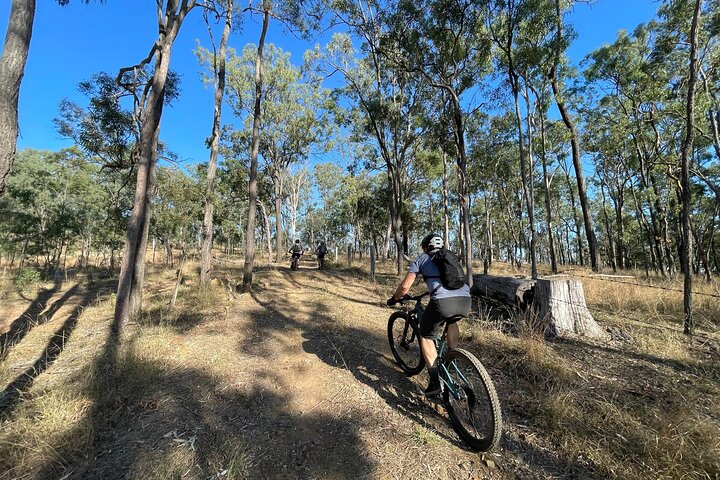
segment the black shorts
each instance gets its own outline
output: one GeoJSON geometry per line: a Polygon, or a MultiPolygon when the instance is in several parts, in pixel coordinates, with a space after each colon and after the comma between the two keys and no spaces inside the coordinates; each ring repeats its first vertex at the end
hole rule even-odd
{"type": "MultiPolygon", "coordinates": [[[[420,330],[420,335],[424,338],[433,339],[440,333],[440,329],[448,318],[452,317],[461,316],[465,317],[469,314],[471,306],[471,297],[459,296],[439,299],[431,299],[424,312],[423,317],[419,326],[420,330]]],[[[456,323],[457,319],[450,321],[450,323],[456,323]]]]}

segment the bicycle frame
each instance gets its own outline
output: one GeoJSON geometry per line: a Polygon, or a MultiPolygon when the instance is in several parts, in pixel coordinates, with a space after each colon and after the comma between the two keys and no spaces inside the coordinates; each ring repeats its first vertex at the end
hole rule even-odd
{"type": "MultiPolygon", "coordinates": [[[[438,335],[434,340],[436,348],[441,382],[445,387],[448,393],[456,399],[461,399],[461,389],[455,383],[450,380],[452,378],[448,369],[444,362],[441,361],[447,350],[447,344],[446,340],[448,324],[446,321],[444,328],[443,333],[438,335]]],[[[416,302],[414,308],[410,313],[419,326],[424,314],[425,309],[420,299],[427,294],[421,296],[413,298],[416,302]]],[[[467,379],[457,367],[454,363],[452,365],[456,372],[467,383],[467,379]]],[[[402,338],[406,338],[409,325],[406,323],[402,338]]]]}

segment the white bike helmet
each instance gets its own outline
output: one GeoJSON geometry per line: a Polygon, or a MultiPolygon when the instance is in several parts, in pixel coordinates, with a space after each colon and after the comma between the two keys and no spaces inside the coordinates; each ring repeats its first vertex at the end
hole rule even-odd
{"type": "Polygon", "coordinates": [[[421,247],[427,251],[431,251],[443,248],[444,244],[444,241],[442,237],[436,234],[430,234],[422,239],[421,243],[421,247]]]}

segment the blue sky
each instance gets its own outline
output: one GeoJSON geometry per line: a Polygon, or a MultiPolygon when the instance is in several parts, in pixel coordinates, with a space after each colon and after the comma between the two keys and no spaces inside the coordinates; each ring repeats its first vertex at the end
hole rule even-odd
{"type": "MultiPolygon", "coordinates": [[[[156,36],[155,2],[151,0],[108,0],[103,4],[92,3],[88,6],[77,0],[62,8],[53,0],[39,0],[28,61],[20,94],[19,110],[20,134],[17,147],[56,150],[73,144],[58,135],[53,125],[60,101],[65,97],[84,105],[85,99],[77,90],[78,83],[101,71],[115,74],[119,68],[135,64],[146,56],[156,36]]],[[[181,96],[174,106],[164,111],[161,127],[161,139],[187,163],[206,162],[209,156],[203,142],[209,134],[212,118],[212,92],[200,83],[200,69],[193,53],[198,38],[204,46],[210,46],[200,10],[195,10],[188,16],[173,49],[171,67],[182,75],[181,96]]],[[[592,5],[579,4],[569,19],[579,36],[568,52],[574,65],[594,49],[614,40],[619,30],[633,30],[638,24],[654,18],[659,2],[655,0],[598,0],[592,5]]],[[[304,50],[313,46],[283,32],[279,23],[271,23],[267,41],[291,52],[295,63],[300,63],[304,50]]],[[[257,22],[245,15],[243,31],[230,38],[231,45],[239,51],[246,43],[257,43],[257,22]]],[[[0,2],[0,34],[4,40],[11,1],[0,2]]],[[[224,122],[229,120],[230,110],[224,107],[224,122]]]]}

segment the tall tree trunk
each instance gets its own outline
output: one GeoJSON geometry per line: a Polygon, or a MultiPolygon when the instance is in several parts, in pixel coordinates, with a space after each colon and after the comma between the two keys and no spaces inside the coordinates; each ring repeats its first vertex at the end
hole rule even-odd
{"type": "Polygon", "coordinates": [[[276,257],[275,261],[279,264],[282,260],[282,256],[285,252],[286,248],[283,236],[284,231],[282,227],[282,202],[283,188],[281,175],[278,169],[275,169],[273,176],[274,190],[274,196],[275,194],[274,202],[276,225],[276,257]]]}
{"type": "Polygon", "coordinates": [[[564,124],[571,135],[571,148],[577,183],[578,193],[582,211],[585,230],[588,244],[591,267],[593,271],[598,271],[598,263],[597,242],[594,231],[592,218],[586,190],[579,146],[579,138],[574,123],[567,111],[561,89],[557,73],[560,66],[560,46],[563,42],[563,23],[560,0],[556,0],[556,14],[557,40],[558,46],[555,55],[555,62],[550,71],[550,76],[553,93],[564,124]]]}
{"type": "MultiPolygon", "coordinates": [[[[221,113],[225,85],[226,63],[226,47],[232,25],[233,0],[227,0],[224,25],[219,47],[219,53],[213,56],[215,76],[214,101],[214,111],[210,145],[210,157],[208,165],[204,215],[201,236],[201,251],[200,284],[204,287],[209,284],[213,266],[212,257],[215,181],[219,144],[221,113]]],[[[210,23],[207,29],[211,32],[210,23]]]]}
{"type": "Polygon", "coordinates": [[[449,246],[449,224],[450,220],[449,199],[448,177],[447,166],[447,154],[443,150],[442,155],[443,170],[442,177],[442,192],[443,214],[443,227],[445,244],[449,246]]]}
{"type": "Polygon", "coordinates": [[[18,108],[19,92],[30,47],[36,4],[36,0],[12,0],[9,19],[0,62],[0,196],[4,193],[7,180],[15,158],[18,133],[18,108]]]}
{"type": "MultiPolygon", "coordinates": [[[[263,23],[257,51],[255,70],[255,93],[251,151],[251,164],[249,178],[249,197],[248,220],[246,232],[246,248],[243,275],[243,288],[246,292],[252,289],[253,268],[255,252],[255,237],[256,203],[258,196],[257,178],[259,145],[259,134],[263,80],[263,50],[269,23],[270,6],[263,2],[263,23]]],[[[278,231],[281,225],[277,225],[278,231]]]]}
{"type": "Polygon", "coordinates": [[[684,333],[691,336],[694,332],[694,322],[692,308],[692,274],[690,266],[691,251],[691,222],[690,218],[692,197],[691,193],[690,168],[694,140],[695,88],[697,80],[698,66],[697,50],[698,46],[698,31],[700,24],[700,13],[702,0],[696,0],[694,10],[690,35],[690,48],[689,77],[687,87],[686,116],[686,130],[682,145],[681,156],[682,219],[683,242],[682,255],[682,263],[684,267],[684,333]]]}
{"type": "MultiPolygon", "coordinates": [[[[165,88],[169,69],[172,46],[180,28],[187,14],[195,5],[195,0],[182,0],[179,6],[177,0],[168,0],[165,12],[158,10],[159,37],[151,52],[155,59],[155,65],[145,109],[142,118],[137,163],[136,187],[132,211],[128,224],[127,235],[118,284],[113,328],[117,331],[122,330],[131,319],[139,315],[142,304],[142,291],[145,261],[145,250],[149,228],[149,217],[150,203],[155,183],[155,169],[160,122],[165,98],[165,88]]],[[[121,70],[118,79],[127,71],[134,70],[138,66],[121,70]]]]}
{"type": "Polygon", "coordinates": [[[266,208],[264,202],[258,199],[256,203],[264,220],[266,238],[267,242],[268,254],[268,260],[272,261],[273,256],[272,245],[272,239],[270,223],[266,208]]]}
{"type": "Polygon", "coordinates": [[[467,163],[462,112],[459,99],[454,91],[450,92],[452,97],[455,140],[457,148],[458,157],[457,161],[458,173],[458,194],[460,202],[463,238],[463,256],[465,260],[466,276],[466,282],[471,288],[473,284],[473,271],[472,262],[473,256],[469,198],[469,183],[467,177],[467,163]]]}
{"type": "Polygon", "coordinates": [[[525,90],[525,96],[528,119],[527,145],[525,142],[525,135],[523,134],[522,119],[519,103],[519,77],[511,70],[510,77],[515,107],[518,137],[518,145],[522,187],[523,195],[528,215],[528,222],[530,230],[529,254],[531,267],[531,275],[533,279],[537,279],[536,242],[536,237],[534,217],[534,201],[531,184],[532,180],[532,175],[529,171],[526,159],[531,155],[530,111],[529,95],[525,90]]]}
{"type": "Polygon", "coordinates": [[[546,216],[546,220],[548,235],[549,251],[551,266],[551,272],[556,275],[558,271],[555,245],[554,241],[552,215],[552,207],[550,197],[550,179],[548,175],[547,166],[546,135],[545,137],[545,116],[542,110],[540,114],[541,152],[541,158],[543,174],[543,188],[546,216]]]}

